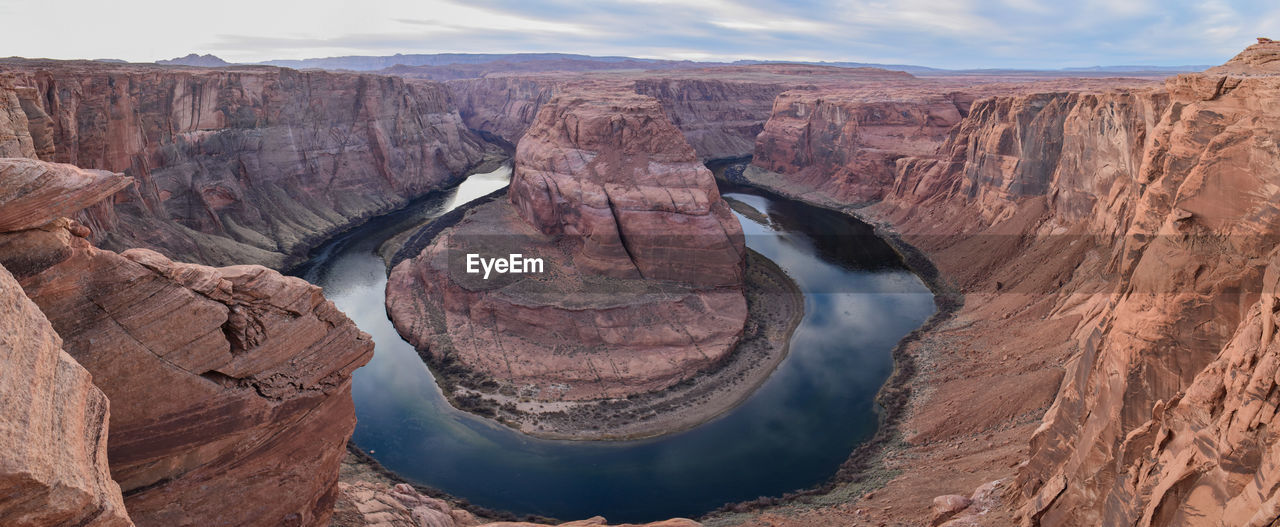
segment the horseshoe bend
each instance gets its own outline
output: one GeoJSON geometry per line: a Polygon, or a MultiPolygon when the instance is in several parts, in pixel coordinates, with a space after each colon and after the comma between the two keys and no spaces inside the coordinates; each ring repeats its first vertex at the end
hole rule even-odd
{"type": "Polygon", "coordinates": [[[470,6],[439,1],[426,7],[388,4],[390,26],[259,8],[282,29],[326,38],[233,37],[254,25],[209,13],[211,54],[151,62],[150,50],[198,46],[206,27],[143,42],[69,35],[57,43],[14,29],[13,50],[38,58],[0,58],[0,526],[34,526],[796,526],[1264,526],[1278,523],[1276,297],[1280,266],[1280,42],[1238,33],[1280,14],[1268,6],[1225,6],[1210,18],[1173,5],[1178,30],[1143,12],[1110,12],[1152,39],[1123,49],[1098,43],[1114,29],[1063,7],[891,6],[869,15],[861,6],[612,5],[556,15],[543,3],[480,9],[493,27],[475,28],[470,6]],[[632,57],[545,53],[549,34],[567,49],[627,49],[632,57]],[[529,52],[489,53],[484,34],[529,52]],[[435,30],[471,39],[432,41],[435,30]],[[103,52],[126,60],[78,60],[103,52]]]}

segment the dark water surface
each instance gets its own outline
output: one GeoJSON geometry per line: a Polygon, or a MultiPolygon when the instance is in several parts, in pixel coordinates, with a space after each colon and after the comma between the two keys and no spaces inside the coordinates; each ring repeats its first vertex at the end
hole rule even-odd
{"type": "Polygon", "coordinates": [[[741,187],[724,184],[721,192],[769,216],[768,226],[739,215],[750,247],[776,262],[794,278],[805,293],[805,317],[793,336],[790,354],[763,386],[741,405],[713,421],[684,432],[645,440],[617,442],[578,442],[535,439],[451,407],[412,347],[398,336],[384,310],[385,266],[374,250],[385,239],[418,220],[430,218],[507,184],[510,167],[471,177],[456,189],[418,202],[403,211],[380,217],[325,244],[295,273],[325,288],[326,295],[374,338],[377,348],[370,364],[354,373],[353,396],[359,421],[353,440],[388,468],[416,482],[438,488],[482,506],[572,520],[601,514],[614,522],[649,521],[674,517],[697,517],[724,504],[811,487],[831,477],[857,444],[871,437],[877,426],[874,396],[892,370],[891,347],[934,312],[932,294],[866,226],[841,215],[741,187]]]}

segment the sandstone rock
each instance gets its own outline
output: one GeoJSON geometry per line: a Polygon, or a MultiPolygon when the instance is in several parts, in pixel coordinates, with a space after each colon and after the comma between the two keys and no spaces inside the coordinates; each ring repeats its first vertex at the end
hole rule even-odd
{"type": "Polygon", "coordinates": [[[30,130],[30,124],[24,111],[16,90],[7,79],[0,79],[0,157],[20,157],[35,158],[36,154],[30,130]]]}
{"type": "Polygon", "coordinates": [[[546,400],[580,400],[623,396],[662,389],[713,365],[731,352],[742,332],[747,313],[741,288],[744,242],[741,227],[720,198],[712,178],[653,99],[623,92],[562,95],[542,107],[538,121],[520,141],[510,202],[482,204],[438,236],[420,255],[395,267],[388,282],[387,308],[401,335],[437,361],[454,361],[531,397],[546,400]],[[545,259],[545,273],[485,279],[462,271],[462,254],[501,255],[516,253],[545,259]]]}
{"type": "Polygon", "coordinates": [[[38,227],[63,216],[69,216],[116,193],[132,184],[132,179],[121,175],[99,170],[84,170],[68,164],[47,163],[31,159],[2,159],[0,163],[0,178],[4,183],[0,188],[0,232],[10,232],[38,227]]]}
{"type": "Polygon", "coordinates": [[[121,254],[98,249],[76,234],[76,223],[63,219],[35,229],[0,234],[0,263],[12,271],[61,336],[68,353],[85,367],[111,402],[110,438],[106,450],[113,478],[120,483],[131,518],[143,525],[206,525],[214,521],[240,525],[325,525],[335,496],[338,466],[354,424],[349,374],[369,359],[373,343],[311,285],[256,265],[218,268],[176,263],[153,251],[138,248],[121,254]]]}
{"type": "Polygon", "coordinates": [[[752,154],[755,141],[770,116],[774,99],[791,85],[781,82],[756,82],[711,78],[647,78],[634,81],[634,92],[657,99],[672,123],[679,129],[702,160],[743,157],[752,154]]]}
{"type": "Polygon", "coordinates": [[[967,112],[973,97],[962,93],[914,94],[905,89],[906,96],[886,100],[882,95],[854,90],[794,90],[782,94],[775,101],[771,116],[758,137],[753,165],[788,176],[788,182],[802,188],[820,190],[840,202],[863,203],[878,200],[893,186],[896,160],[906,156],[932,154],[950,130],[967,112]]]}
{"type": "Polygon", "coordinates": [[[611,276],[672,280],[698,285],[736,285],[741,283],[745,249],[742,230],[718,192],[711,173],[699,163],[695,153],[664,117],[656,99],[634,95],[597,92],[559,96],[543,107],[537,120],[519,143],[510,194],[511,200],[528,222],[546,234],[579,237],[583,246],[573,262],[580,268],[611,276]]]}
{"type": "Polygon", "coordinates": [[[109,407],[107,398],[92,382],[90,374],[61,349],[63,343],[39,309],[25,295],[13,276],[0,266],[0,497],[0,524],[16,527],[39,527],[53,525],[76,525],[100,527],[132,526],[123,503],[119,487],[110,477],[107,461],[109,407]]]}
{"type": "Polygon", "coordinates": [[[0,86],[0,101],[18,98],[26,115],[31,147],[8,153],[123,173],[137,180],[137,186],[83,214],[79,219],[93,229],[95,243],[109,249],[148,247],[173,257],[218,265],[257,263],[281,269],[300,259],[315,242],[369,216],[401,206],[413,198],[449,184],[482,158],[485,147],[462,123],[443,84],[381,76],[257,67],[215,69],[73,62],[9,60],[3,66],[12,94],[0,86]]]}
{"type": "Polygon", "coordinates": [[[360,481],[352,484],[339,483],[339,490],[355,507],[359,518],[354,520],[360,525],[371,527],[470,527],[480,523],[467,511],[452,509],[446,502],[419,494],[410,485],[400,484],[390,488],[370,482],[360,481]]]}
{"type": "Polygon", "coordinates": [[[970,506],[972,502],[968,497],[957,495],[942,495],[934,498],[932,506],[933,516],[932,525],[940,525],[953,517],[970,506]]]}

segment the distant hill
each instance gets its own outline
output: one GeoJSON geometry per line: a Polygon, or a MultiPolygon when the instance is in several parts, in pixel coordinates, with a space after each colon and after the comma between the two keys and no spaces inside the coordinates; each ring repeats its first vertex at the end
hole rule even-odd
{"type": "Polygon", "coordinates": [[[232,64],[212,54],[200,55],[193,53],[186,56],[167,60],[158,60],[155,64],[166,65],[194,66],[199,67],[219,67],[228,66],[232,64]]]}

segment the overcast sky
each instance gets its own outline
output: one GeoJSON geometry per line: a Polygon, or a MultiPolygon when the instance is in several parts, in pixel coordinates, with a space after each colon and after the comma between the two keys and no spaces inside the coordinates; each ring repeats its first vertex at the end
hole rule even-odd
{"type": "Polygon", "coordinates": [[[1280,39],[1280,1],[1090,0],[896,0],[775,1],[771,0],[284,0],[227,0],[197,3],[168,0],[0,0],[0,57],[103,58],[150,61],[193,53],[212,53],[233,62],[349,55],[455,52],[556,52],[700,60],[764,59],[849,61],[911,64],[951,68],[984,67],[1022,67],[1045,68],[1124,64],[1172,65],[1221,63],[1262,35],[1280,39]]]}

